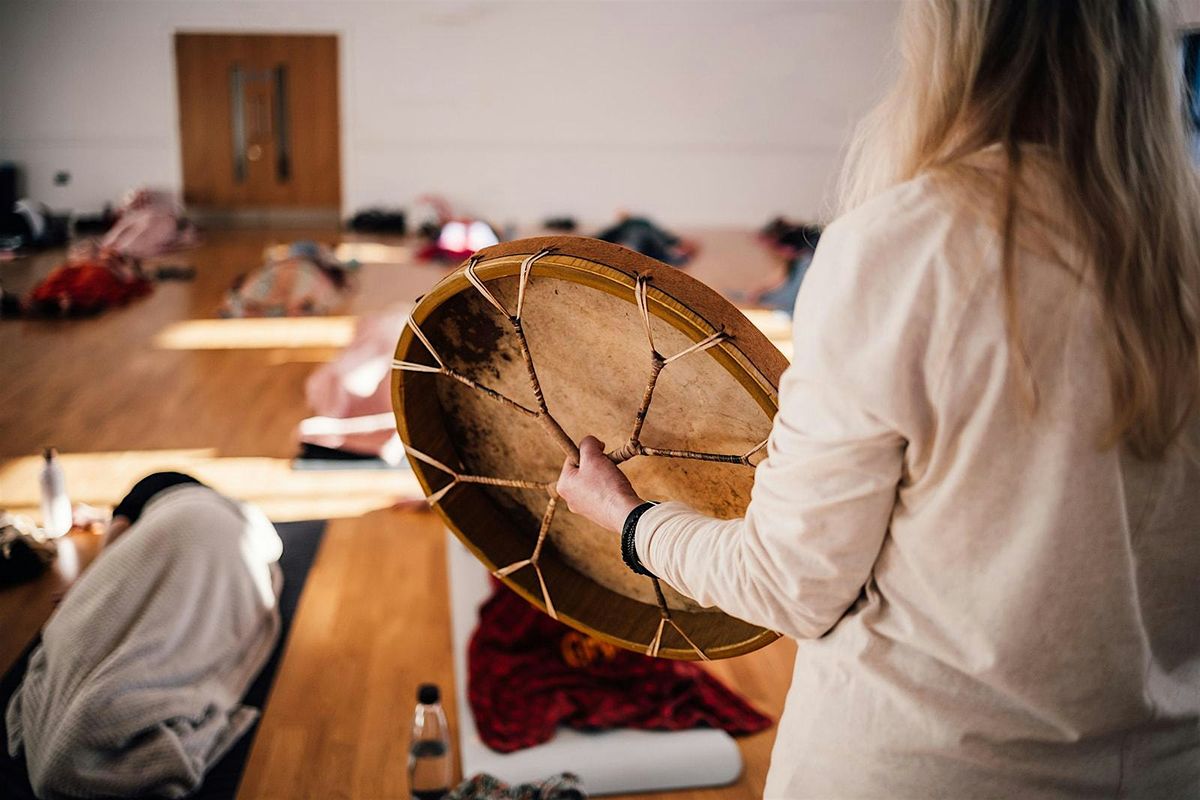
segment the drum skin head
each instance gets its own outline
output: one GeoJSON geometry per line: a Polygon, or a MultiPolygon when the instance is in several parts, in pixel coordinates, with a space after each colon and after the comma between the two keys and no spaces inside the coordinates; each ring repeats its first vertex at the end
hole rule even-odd
{"type": "Polygon", "coordinates": [[[658,374],[638,439],[646,450],[619,464],[642,498],[683,501],[702,513],[724,519],[742,517],[777,406],[779,378],[787,362],[781,353],[730,303],[685,273],[616,245],[582,237],[558,236],[511,241],[482,250],[420,299],[397,346],[392,387],[397,426],[419,481],[449,528],[493,572],[510,567],[500,579],[530,602],[589,635],[629,649],[675,659],[726,658],[759,649],[779,635],[699,604],[664,585],[630,572],[620,558],[619,537],[568,511],[565,502],[547,503],[566,454],[534,412],[539,409],[525,354],[533,362],[547,412],[573,442],[594,434],[612,451],[629,442],[653,367],[645,322],[648,318],[655,350],[666,359],[714,336],[718,341],[668,362],[658,374]],[[722,455],[732,463],[664,455],[661,451],[722,455]],[[536,570],[528,564],[547,519],[536,570]],[[455,476],[498,478],[510,485],[493,485],[455,476]],[[510,319],[517,306],[525,351],[510,319]],[[523,263],[526,267],[525,292],[518,302],[523,263]],[[643,292],[646,314],[639,309],[638,291],[643,292]]]}

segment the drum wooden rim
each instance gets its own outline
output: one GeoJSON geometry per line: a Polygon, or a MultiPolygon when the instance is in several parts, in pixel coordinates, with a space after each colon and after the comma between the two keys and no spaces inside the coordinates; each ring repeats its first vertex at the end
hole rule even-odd
{"type": "MultiPolygon", "coordinates": [[[[777,410],[779,379],[788,362],[769,340],[722,296],[687,274],[618,245],[582,237],[554,236],[512,241],[477,252],[476,274],[485,281],[518,275],[523,259],[548,248],[554,252],[536,262],[537,273],[605,292],[633,304],[635,279],[640,275],[651,276],[650,312],[696,341],[717,331],[713,318],[733,337],[708,351],[771,419],[777,410]]],[[[429,408],[429,401],[419,397],[406,405],[405,385],[414,374],[394,369],[392,379],[393,410],[402,442],[439,458],[457,454],[443,426],[432,426],[428,416],[417,419],[418,406],[429,408]]],[[[415,306],[411,319],[419,326],[446,301],[462,292],[475,292],[461,267],[438,282],[415,306]]],[[[597,639],[643,653],[648,642],[599,629],[578,615],[558,609],[558,619],[597,639]]],[[[729,658],[756,650],[780,637],[776,632],[757,627],[757,632],[736,642],[704,648],[709,659],[729,658]]],[[[463,529],[443,501],[432,505],[452,533],[493,573],[498,567],[463,529]]],[[[398,341],[395,358],[412,361],[427,352],[408,325],[398,341]]],[[[545,612],[544,600],[528,579],[505,575],[501,580],[529,602],[545,612]]],[[[415,475],[427,496],[435,491],[433,479],[442,473],[420,461],[410,458],[415,475]]],[[[662,647],[659,656],[693,661],[700,656],[689,647],[662,647]]],[[[477,487],[467,486],[454,490],[468,497],[479,493],[477,487]]],[[[588,577],[559,564],[585,581],[588,577]]],[[[623,601],[638,602],[612,592],[623,601]]]]}

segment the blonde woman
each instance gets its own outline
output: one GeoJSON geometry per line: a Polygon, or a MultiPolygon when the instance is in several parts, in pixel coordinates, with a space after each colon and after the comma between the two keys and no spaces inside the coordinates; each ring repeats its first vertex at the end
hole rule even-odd
{"type": "Polygon", "coordinates": [[[865,125],[850,165],[845,214],[827,229],[797,302],[794,362],[783,378],[779,412],[745,519],[713,520],[673,501],[647,508],[591,437],[582,443],[581,465],[565,465],[558,488],[572,510],[629,536],[631,560],[697,600],[799,639],[792,686],[779,728],[766,789],[767,797],[882,798],[1200,797],[1200,422],[1200,196],[1185,140],[1178,53],[1165,8],[1152,1],[931,0],[910,5],[902,22],[904,71],[892,95],[865,125]]]}

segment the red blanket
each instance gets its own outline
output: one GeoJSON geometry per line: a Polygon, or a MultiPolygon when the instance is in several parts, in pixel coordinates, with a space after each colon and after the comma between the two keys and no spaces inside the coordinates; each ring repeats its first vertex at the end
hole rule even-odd
{"type": "Polygon", "coordinates": [[[495,593],[481,608],[479,625],[471,639],[468,655],[468,700],[483,742],[498,752],[510,752],[549,741],[559,725],[587,731],[622,727],[650,730],[674,730],[715,726],[735,735],[757,732],[771,725],[771,720],[754,710],[747,702],[694,663],[651,658],[592,639],[547,616],[498,582],[495,593]]]}
{"type": "Polygon", "coordinates": [[[152,287],[150,282],[136,276],[119,274],[107,260],[68,263],[56,268],[30,294],[30,305],[35,312],[50,315],[79,316],[97,313],[111,306],[123,305],[133,299],[149,293],[152,287]]]}

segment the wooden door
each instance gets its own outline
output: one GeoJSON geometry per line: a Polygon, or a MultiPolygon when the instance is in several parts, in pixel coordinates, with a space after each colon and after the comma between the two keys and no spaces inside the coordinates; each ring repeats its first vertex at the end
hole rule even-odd
{"type": "Polygon", "coordinates": [[[330,35],[239,35],[179,33],[175,37],[175,48],[185,204],[190,207],[221,210],[254,209],[338,209],[340,202],[337,37],[330,35]]]}

